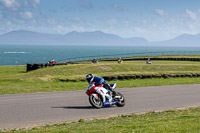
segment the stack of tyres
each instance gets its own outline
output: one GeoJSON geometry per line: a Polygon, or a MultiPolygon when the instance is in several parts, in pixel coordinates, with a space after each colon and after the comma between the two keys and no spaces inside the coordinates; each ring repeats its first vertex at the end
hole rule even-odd
{"type": "Polygon", "coordinates": [[[27,64],[27,72],[32,70],[33,64],[27,64]]]}
{"type": "Polygon", "coordinates": [[[40,69],[41,68],[41,64],[33,64],[32,70],[40,69]]]}
{"type": "Polygon", "coordinates": [[[43,64],[27,64],[27,72],[30,71],[38,69],[45,67],[45,65],[43,64]]]}

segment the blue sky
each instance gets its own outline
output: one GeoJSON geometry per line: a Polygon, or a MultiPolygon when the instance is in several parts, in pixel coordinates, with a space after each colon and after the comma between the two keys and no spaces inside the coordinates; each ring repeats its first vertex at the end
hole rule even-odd
{"type": "Polygon", "coordinates": [[[84,32],[85,31],[101,31],[107,33],[115,34],[125,38],[134,37],[142,37],[150,41],[159,41],[171,39],[185,33],[190,34],[196,34],[200,33],[200,0],[0,0],[0,35],[14,30],[27,30],[45,33],[58,34],[65,34],[72,31],[84,32]]]}

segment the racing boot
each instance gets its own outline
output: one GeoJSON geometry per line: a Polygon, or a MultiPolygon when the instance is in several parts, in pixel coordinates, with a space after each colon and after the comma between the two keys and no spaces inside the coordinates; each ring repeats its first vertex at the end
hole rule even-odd
{"type": "Polygon", "coordinates": [[[111,97],[115,97],[116,95],[116,93],[112,87],[108,84],[104,84],[104,88],[111,90],[110,91],[110,95],[111,97]]]}
{"type": "Polygon", "coordinates": [[[112,93],[113,89],[109,84],[104,84],[104,86],[103,87],[110,90],[112,93]]]}

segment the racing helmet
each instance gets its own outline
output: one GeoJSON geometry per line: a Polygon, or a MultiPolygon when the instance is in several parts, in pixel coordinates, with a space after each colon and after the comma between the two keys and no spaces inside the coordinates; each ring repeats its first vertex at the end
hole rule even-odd
{"type": "Polygon", "coordinates": [[[86,79],[88,82],[89,84],[92,80],[93,82],[94,76],[93,74],[92,74],[88,74],[87,76],[86,74],[86,79]]]}

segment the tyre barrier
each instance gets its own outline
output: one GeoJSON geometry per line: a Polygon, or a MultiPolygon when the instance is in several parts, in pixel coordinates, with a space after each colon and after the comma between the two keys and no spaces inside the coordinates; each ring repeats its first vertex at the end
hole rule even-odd
{"type": "Polygon", "coordinates": [[[130,76],[124,76],[124,79],[129,80],[130,80],[130,76]]]}
{"type": "Polygon", "coordinates": [[[115,81],[118,80],[118,76],[111,76],[111,81],[115,81]]]}
{"type": "Polygon", "coordinates": [[[111,76],[104,76],[104,79],[108,81],[111,81],[111,76]]]}
{"type": "MultiPolygon", "coordinates": [[[[123,75],[115,76],[105,76],[101,77],[103,78],[107,81],[125,80],[136,79],[145,79],[160,78],[168,79],[171,78],[182,78],[187,77],[191,78],[196,77],[200,77],[200,74],[162,74],[160,75],[129,75],[121,76],[123,75]]],[[[64,82],[77,82],[79,81],[84,82],[87,80],[83,79],[79,80],[63,79],[59,79],[59,81],[64,82]]]]}
{"type": "Polygon", "coordinates": [[[142,79],[147,79],[147,75],[142,75],[142,79]]]}
{"type": "Polygon", "coordinates": [[[162,76],[160,75],[152,75],[152,78],[162,78],[162,76]]]}
{"type": "MultiPolygon", "coordinates": [[[[118,80],[125,80],[125,77],[123,76],[118,76],[118,80]]],[[[103,78],[104,78],[104,77],[103,76],[103,78]]]]}
{"type": "MultiPolygon", "coordinates": [[[[123,61],[129,61],[144,60],[149,60],[147,59],[154,60],[165,60],[180,61],[200,61],[200,58],[158,58],[154,57],[156,58],[152,58],[148,57],[150,58],[137,58],[123,59],[123,61]]],[[[101,59],[101,61],[116,61],[119,59],[101,59]]]]}
{"type": "Polygon", "coordinates": [[[165,78],[163,79],[170,78],[169,75],[165,74],[162,75],[162,77],[165,78]]]}
{"type": "MultiPolygon", "coordinates": [[[[59,79],[59,81],[64,82],[78,82],[78,80],[73,80],[67,79],[63,80],[65,79],[59,79]]],[[[82,81],[87,81],[85,80],[79,80],[82,81]]]]}
{"type": "Polygon", "coordinates": [[[37,69],[50,67],[58,65],[67,65],[67,63],[63,63],[51,64],[43,64],[39,63],[41,64],[27,64],[27,69],[26,67],[27,72],[34,70],[38,70],[37,69]]]}
{"type": "Polygon", "coordinates": [[[200,74],[162,74],[160,75],[130,75],[120,76],[122,75],[118,76],[104,76],[102,77],[106,80],[106,79],[110,79],[106,81],[121,80],[125,80],[136,79],[147,79],[158,78],[162,78],[166,79],[180,77],[178,78],[191,77],[189,78],[196,77],[200,77],[200,74]],[[114,79],[111,77],[115,77],[114,79]]]}
{"type": "Polygon", "coordinates": [[[130,78],[131,79],[136,79],[136,76],[135,75],[131,75],[130,78]]]}

